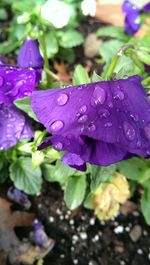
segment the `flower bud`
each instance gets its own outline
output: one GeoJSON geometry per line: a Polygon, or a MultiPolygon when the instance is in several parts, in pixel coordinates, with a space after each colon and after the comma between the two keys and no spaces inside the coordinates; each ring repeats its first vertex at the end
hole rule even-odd
{"type": "Polygon", "coordinates": [[[25,68],[30,68],[28,67],[37,68],[42,68],[43,66],[43,59],[40,53],[39,48],[39,44],[37,40],[33,40],[28,37],[24,42],[19,52],[17,62],[18,66],[25,68]]]}
{"type": "Polygon", "coordinates": [[[113,217],[118,213],[120,206],[120,204],[124,203],[128,198],[130,195],[128,182],[124,176],[116,172],[112,179],[111,183],[101,183],[97,190],[96,190],[94,194],[93,205],[95,211],[95,215],[101,220],[107,220],[113,217]]]}
{"type": "Polygon", "coordinates": [[[27,209],[29,209],[31,205],[31,204],[30,200],[29,200],[27,195],[23,192],[17,189],[18,188],[11,187],[8,189],[7,196],[10,200],[19,204],[23,206],[27,209]]]}

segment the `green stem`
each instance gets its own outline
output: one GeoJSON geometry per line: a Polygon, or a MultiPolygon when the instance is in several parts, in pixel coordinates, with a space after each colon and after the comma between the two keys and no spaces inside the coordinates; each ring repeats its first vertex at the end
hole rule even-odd
{"type": "Polygon", "coordinates": [[[133,45],[131,44],[127,44],[120,48],[116,55],[114,57],[109,67],[108,68],[107,73],[106,71],[105,79],[108,80],[110,79],[112,75],[119,60],[124,52],[128,49],[133,48],[133,45]]]}
{"type": "Polygon", "coordinates": [[[44,32],[42,32],[39,37],[39,40],[43,55],[44,59],[44,68],[46,79],[46,85],[47,87],[51,87],[52,85],[52,79],[50,75],[48,74],[47,69],[49,69],[49,63],[47,54],[46,45],[44,32]]]}

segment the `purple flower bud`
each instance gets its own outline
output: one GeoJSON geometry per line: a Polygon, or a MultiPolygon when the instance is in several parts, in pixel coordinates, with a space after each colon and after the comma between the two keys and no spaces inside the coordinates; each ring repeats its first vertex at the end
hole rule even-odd
{"type": "Polygon", "coordinates": [[[43,144],[44,148],[52,144],[56,150],[66,151],[70,154],[64,157],[65,162],[76,168],[87,162],[98,165],[106,166],[137,155],[145,157],[150,157],[150,102],[144,89],[141,84],[142,78],[137,75],[125,79],[108,81],[104,81],[82,85],[44,91],[35,91],[31,98],[31,102],[32,108],[39,120],[53,136],[49,137],[43,144]]]}
{"type": "Polygon", "coordinates": [[[18,188],[11,187],[8,189],[7,196],[10,200],[19,204],[23,206],[27,209],[29,209],[31,205],[31,204],[30,200],[29,200],[27,195],[23,192],[17,189],[18,188]]]}
{"type": "Polygon", "coordinates": [[[39,44],[37,40],[33,40],[28,37],[24,42],[20,50],[18,55],[18,59],[17,62],[18,66],[25,68],[30,68],[28,67],[37,68],[43,68],[43,59],[40,53],[39,48],[39,44]]]}
{"type": "Polygon", "coordinates": [[[54,240],[50,239],[49,238],[46,233],[44,229],[44,227],[41,222],[36,219],[35,219],[32,224],[33,230],[34,230],[32,234],[32,239],[35,243],[36,244],[42,247],[46,248],[50,248],[50,250],[52,249],[55,243],[54,240]]]}
{"type": "Polygon", "coordinates": [[[0,149],[2,150],[6,150],[13,146],[19,141],[22,139],[28,138],[32,138],[34,134],[34,132],[29,121],[29,120],[24,113],[13,106],[9,106],[2,104],[0,106],[0,130],[1,134],[0,141],[0,149]]]}

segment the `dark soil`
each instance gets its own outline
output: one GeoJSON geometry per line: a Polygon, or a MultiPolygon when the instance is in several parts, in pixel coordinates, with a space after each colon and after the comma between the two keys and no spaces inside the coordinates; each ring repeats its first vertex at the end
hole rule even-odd
{"type": "Polygon", "coordinates": [[[150,227],[147,226],[142,215],[139,210],[135,210],[127,216],[121,214],[114,220],[107,222],[101,222],[95,218],[92,211],[87,210],[80,208],[72,212],[67,209],[63,200],[63,194],[58,185],[52,184],[47,184],[43,190],[42,195],[36,198],[34,204],[36,207],[36,212],[37,216],[45,225],[46,231],[50,237],[56,240],[56,244],[53,250],[45,259],[44,265],[70,265],[74,264],[85,265],[142,265],[150,265],[150,227]]]}

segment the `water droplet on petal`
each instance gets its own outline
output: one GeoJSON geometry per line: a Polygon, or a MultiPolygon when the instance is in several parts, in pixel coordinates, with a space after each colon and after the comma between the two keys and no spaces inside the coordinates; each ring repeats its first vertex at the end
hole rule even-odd
{"type": "Polygon", "coordinates": [[[68,95],[64,93],[60,94],[57,98],[57,104],[61,106],[65,105],[67,103],[68,99],[68,95]]]}
{"type": "Polygon", "coordinates": [[[124,132],[127,139],[127,140],[132,141],[135,139],[136,134],[134,129],[131,124],[127,123],[129,122],[124,122],[123,125],[124,132]]]}
{"type": "Polygon", "coordinates": [[[146,126],[144,128],[144,132],[147,139],[150,140],[150,122],[148,122],[146,126]]]}
{"type": "Polygon", "coordinates": [[[88,125],[88,129],[91,133],[91,131],[95,131],[96,130],[96,126],[92,123],[88,125]]]}
{"type": "Polygon", "coordinates": [[[81,106],[81,108],[79,110],[80,113],[83,114],[87,111],[87,107],[88,106],[85,105],[81,106]]]}
{"type": "Polygon", "coordinates": [[[106,109],[100,109],[98,112],[98,116],[101,118],[108,118],[110,116],[110,112],[106,109]]]}
{"type": "Polygon", "coordinates": [[[139,119],[137,114],[130,113],[130,116],[136,123],[139,119]]]}
{"type": "Polygon", "coordinates": [[[63,147],[63,144],[60,142],[59,142],[55,144],[54,147],[56,150],[61,151],[63,147]]]}
{"type": "Polygon", "coordinates": [[[104,127],[112,127],[112,123],[110,122],[108,122],[104,124],[104,127]]]}
{"type": "Polygon", "coordinates": [[[150,150],[147,150],[146,153],[149,157],[150,155],[150,150]]]}
{"type": "Polygon", "coordinates": [[[141,147],[141,141],[137,141],[137,147],[141,147]]]}
{"type": "Polygon", "coordinates": [[[121,91],[116,91],[118,92],[114,95],[114,99],[116,99],[123,100],[124,98],[124,93],[121,91]]]}
{"type": "Polygon", "coordinates": [[[60,120],[56,120],[58,121],[53,122],[50,127],[51,130],[55,132],[56,132],[60,130],[64,127],[64,123],[60,120]]]}
{"type": "Polygon", "coordinates": [[[2,86],[4,82],[4,79],[1,75],[0,77],[0,86],[2,86]]]}
{"type": "Polygon", "coordinates": [[[106,91],[102,88],[100,86],[96,85],[96,86],[93,93],[91,101],[92,106],[95,106],[99,104],[104,104],[104,103],[106,99],[106,91]]]}
{"type": "Polygon", "coordinates": [[[79,87],[76,89],[81,90],[83,89],[83,86],[77,86],[79,87]]]}
{"type": "Polygon", "coordinates": [[[79,117],[78,121],[79,123],[83,123],[86,122],[86,121],[88,117],[87,115],[83,115],[79,117]]]}

